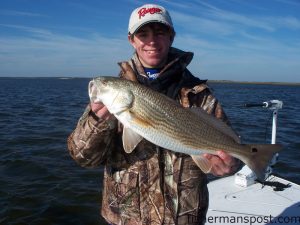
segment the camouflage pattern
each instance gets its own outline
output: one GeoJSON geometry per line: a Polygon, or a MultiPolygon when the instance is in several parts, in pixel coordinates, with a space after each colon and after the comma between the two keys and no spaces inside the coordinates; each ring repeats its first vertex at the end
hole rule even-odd
{"type": "MultiPolygon", "coordinates": [[[[151,224],[164,224],[193,225],[204,224],[208,205],[207,177],[196,165],[189,155],[173,152],[159,147],[145,140],[141,141],[133,152],[129,154],[125,153],[122,146],[122,125],[118,124],[116,119],[105,121],[96,117],[88,106],[85,112],[79,121],[76,128],[68,139],[68,147],[71,155],[82,167],[94,167],[100,164],[105,166],[103,185],[103,194],[101,214],[110,224],[146,225],[151,224]]],[[[181,87],[175,98],[185,107],[201,107],[209,113],[226,122],[226,117],[220,105],[205,82],[191,87],[181,87]]],[[[136,55],[129,62],[120,62],[121,70],[120,76],[126,79],[141,81],[141,76],[147,77],[136,55]]],[[[161,73],[180,67],[184,72],[188,72],[186,68],[192,58],[192,54],[183,52],[172,48],[173,58],[161,73]]]]}

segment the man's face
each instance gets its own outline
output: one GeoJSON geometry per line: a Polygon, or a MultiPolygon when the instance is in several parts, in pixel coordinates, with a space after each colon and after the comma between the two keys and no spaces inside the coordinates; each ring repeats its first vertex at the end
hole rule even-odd
{"type": "Polygon", "coordinates": [[[149,23],[140,28],[133,36],[128,36],[128,38],[133,47],[134,47],[141,62],[144,67],[152,68],[156,68],[163,67],[167,60],[169,49],[172,43],[171,38],[172,33],[167,27],[162,24],[158,23],[149,23]]]}

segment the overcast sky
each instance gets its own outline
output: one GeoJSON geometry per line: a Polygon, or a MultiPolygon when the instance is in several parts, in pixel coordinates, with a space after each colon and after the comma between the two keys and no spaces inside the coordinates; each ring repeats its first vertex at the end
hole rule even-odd
{"type": "MultiPolygon", "coordinates": [[[[117,75],[119,70],[117,62],[129,59],[134,51],[127,41],[127,30],[129,15],[133,9],[150,1],[122,0],[103,1],[97,0],[1,0],[0,15],[0,77],[23,76],[50,76],[93,77],[99,75],[117,75]]],[[[173,46],[186,51],[194,52],[194,59],[188,67],[193,74],[203,79],[218,80],[257,81],[273,81],[300,82],[300,0],[191,0],[187,1],[177,0],[171,1],[162,0],[153,2],[166,7],[170,13],[177,33],[173,46]]]]}

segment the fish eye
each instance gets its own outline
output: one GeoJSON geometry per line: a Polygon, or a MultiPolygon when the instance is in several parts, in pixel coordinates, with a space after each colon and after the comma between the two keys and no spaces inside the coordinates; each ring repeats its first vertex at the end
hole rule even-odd
{"type": "Polygon", "coordinates": [[[106,86],[108,82],[105,80],[104,79],[101,83],[103,83],[101,84],[106,86]]]}

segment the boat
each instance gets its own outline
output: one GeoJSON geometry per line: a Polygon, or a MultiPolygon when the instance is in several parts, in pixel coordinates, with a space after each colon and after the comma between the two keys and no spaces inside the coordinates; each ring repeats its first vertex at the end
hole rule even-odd
{"type": "MultiPolygon", "coordinates": [[[[300,224],[300,185],[292,182],[276,175],[272,174],[272,167],[277,163],[278,155],[275,155],[267,170],[265,175],[266,179],[263,183],[257,182],[255,175],[246,165],[234,175],[217,179],[213,179],[208,183],[209,195],[209,206],[206,219],[206,225],[213,224],[220,224],[224,225],[228,224],[249,224],[253,225],[282,224],[300,224]]],[[[262,103],[254,104],[245,104],[246,107],[261,107],[273,111],[272,132],[271,144],[276,144],[276,138],[277,120],[278,110],[282,109],[283,103],[279,100],[271,100],[262,103]]]]}

